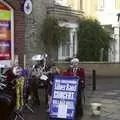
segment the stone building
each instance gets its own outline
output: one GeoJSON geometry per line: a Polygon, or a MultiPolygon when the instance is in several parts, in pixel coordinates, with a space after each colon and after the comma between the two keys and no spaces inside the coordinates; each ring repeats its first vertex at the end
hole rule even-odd
{"type": "Polygon", "coordinates": [[[47,14],[47,10],[48,0],[36,0],[32,1],[32,3],[33,9],[31,14],[27,15],[25,15],[25,49],[26,53],[25,53],[28,59],[30,60],[33,55],[38,53],[43,52],[43,41],[42,41],[40,36],[43,22],[47,14]],[[37,44],[38,42],[36,41],[39,41],[40,44],[39,45],[37,44]]]}
{"type": "Polygon", "coordinates": [[[78,26],[78,22],[79,18],[83,16],[83,12],[81,10],[80,1],[82,0],[34,0],[33,2],[32,0],[33,6],[33,10],[31,14],[25,16],[25,45],[27,58],[30,60],[33,55],[39,53],[44,52],[43,43],[43,42],[40,36],[43,22],[47,15],[54,15],[57,19],[61,27],[63,26],[69,28],[70,28],[69,36],[69,40],[66,44],[59,46],[60,47],[56,50],[52,52],[55,52],[53,58],[58,59],[65,59],[69,57],[74,57],[72,56],[76,55],[77,49],[77,35],[76,31],[78,26]],[[38,40],[40,44],[38,46],[37,42],[38,40]]]}

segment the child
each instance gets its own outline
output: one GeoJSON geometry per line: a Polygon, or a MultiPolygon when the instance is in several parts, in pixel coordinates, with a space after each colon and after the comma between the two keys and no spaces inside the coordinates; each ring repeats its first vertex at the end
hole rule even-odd
{"type": "Polygon", "coordinates": [[[59,75],[60,74],[60,70],[54,63],[51,68],[52,73],[49,75],[48,90],[47,88],[48,96],[48,107],[47,112],[51,111],[50,110],[51,99],[52,91],[53,79],[55,75],[59,75]]]}

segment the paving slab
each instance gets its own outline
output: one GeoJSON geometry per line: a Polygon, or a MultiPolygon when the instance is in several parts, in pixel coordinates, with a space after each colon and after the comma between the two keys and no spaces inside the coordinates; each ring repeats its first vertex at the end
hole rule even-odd
{"type": "Polygon", "coordinates": [[[109,91],[97,91],[93,92],[89,91],[89,93],[87,90],[86,97],[86,105],[84,106],[87,106],[83,108],[85,108],[84,112],[85,110],[84,118],[83,116],[82,120],[120,120],[120,100],[119,102],[120,94],[120,90],[109,90],[111,91],[107,90],[109,91]],[[101,103],[102,105],[101,113],[100,116],[92,116],[91,109],[90,103],[91,104],[92,103],[101,103]]]}

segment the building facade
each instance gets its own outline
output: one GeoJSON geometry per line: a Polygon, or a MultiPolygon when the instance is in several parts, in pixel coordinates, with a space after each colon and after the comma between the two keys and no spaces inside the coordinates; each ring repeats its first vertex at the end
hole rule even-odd
{"type": "Polygon", "coordinates": [[[77,34],[78,22],[81,16],[82,18],[83,16],[83,12],[81,11],[80,4],[79,0],[55,0],[54,3],[49,6],[47,10],[48,11],[48,15],[54,15],[57,19],[59,23],[59,26],[69,28],[69,37],[68,41],[67,41],[61,45],[59,47],[57,53],[58,51],[58,55],[57,55],[59,60],[70,58],[74,56],[76,56],[77,52],[77,34]]]}
{"type": "Polygon", "coordinates": [[[75,56],[77,52],[77,32],[78,22],[79,18],[83,16],[83,12],[81,10],[80,1],[82,0],[34,0],[36,1],[32,1],[33,5],[33,10],[31,14],[25,16],[25,43],[26,53],[29,59],[35,54],[37,54],[43,52],[44,52],[43,43],[42,38],[41,40],[40,35],[42,28],[42,26],[43,22],[47,15],[51,15],[55,16],[58,21],[58,22],[61,27],[65,27],[69,28],[69,40],[64,44],[60,46],[59,47],[58,49],[53,52],[55,52],[53,57],[56,59],[64,59],[75,56]],[[35,41],[39,41],[40,43],[39,48],[35,46],[37,46],[35,41]]]}
{"type": "Polygon", "coordinates": [[[120,62],[120,44],[119,40],[120,42],[119,25],[118,18],[117,14],[120,13],[120,1],[118,0],[83,0],[83,11],[84,11],[86,16],[94,18],[98,20],[101,24],[102,25],[106,28],[111,32],[111,35],[114,39],[115,40],[111,42],[111,47],[109,51],[109,61],[112,62],[120,62]]]}
{"type": "Polygon", "coordinates": [[[27,15],[25,13],[25,52],[27,61],[31,62],[31,60],[32,56],[41,52],[43,52],[43,42],[41,38],[40,37],[41,32],[42,28],[42,25],[45,18],[47,14],[47,7],[49,3],[49,1],[47,0],[32,0],[32,10],[31,14],[27,15]],[[38,40],[40,44],[39,45],[37,44],[38,42],[38,40]]]}

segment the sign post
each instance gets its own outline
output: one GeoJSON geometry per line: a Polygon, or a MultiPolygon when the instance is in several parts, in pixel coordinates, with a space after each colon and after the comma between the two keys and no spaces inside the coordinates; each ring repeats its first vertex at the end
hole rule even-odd
{"type": "Polygon", "coordinates": [[[77,99],[77,95],[79,79],[78,77],[68,76],[55,76],[53,80],[54,81],[53,84],[52,95],[52,99],[50,107],[50,118],[53,119],[60,119],[71,120],[75,120],[75,108],[77,99]]]}

